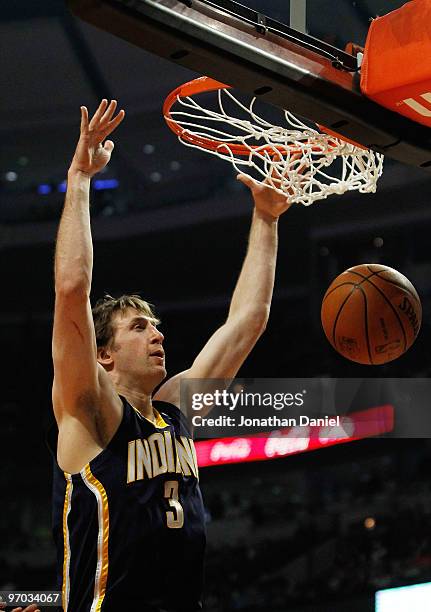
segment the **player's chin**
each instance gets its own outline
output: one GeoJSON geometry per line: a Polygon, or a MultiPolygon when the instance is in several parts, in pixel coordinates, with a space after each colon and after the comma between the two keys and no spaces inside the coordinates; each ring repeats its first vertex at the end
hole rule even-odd
{"type": "Polygon", "coordinates": [[[155,377],[159,378],[159,382],[160,382],[166,377],[167,373],[166,367],[165,367],[164,363],[153,367],[152,369],[155,376],[155,377]]]}

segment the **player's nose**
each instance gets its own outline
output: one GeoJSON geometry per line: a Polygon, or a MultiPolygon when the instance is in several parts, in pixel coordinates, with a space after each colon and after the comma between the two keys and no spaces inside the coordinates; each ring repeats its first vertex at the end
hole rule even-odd
{"type": "Polygon", "coordinates": [[[160,344],[164,341],[164,337],[160,330],[152,324],[152,330],[151,343],[154,344],[160,344]]]}

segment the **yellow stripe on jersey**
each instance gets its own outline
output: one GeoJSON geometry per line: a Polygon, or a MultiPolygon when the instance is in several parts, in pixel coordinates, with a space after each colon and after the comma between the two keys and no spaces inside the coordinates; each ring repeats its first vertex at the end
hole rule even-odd
{"type": "Polygon", "coordinates": [[[68,524],[68,517],[71,507],[71,501],[73,489],[72,476],[68,473],[64,472],[64,476],[66,480],[66,487],[63,511],[63,545],[64,549],[63,564],[62,602],[64,612],[68,611],[69,596],[70,590],[70,578],[69,574],[70,562],[70,548],[68,524]]]}
{"type": "Polygon", "coordinates": [[[156,424],[155,422],[156,427],[162,429],[168,427],[168,425],[163,418],[159,412],[155,409],[154,410],[156,417],[156,424]]]}
{"type": "Polygon", "coordinates": [[[80,473],[86,486],[92,491],[96,498],[98,509],[98,526],[99,524],[97,543],[97,562],[95,579],[94,596],[90,612],[100,612],[101,607],[105,596],[108,575],[109,559],[108,551],[109,537],[109,509],[107,495],[103,485],[95,477],[92,473],[88,463],[80,473]]]}

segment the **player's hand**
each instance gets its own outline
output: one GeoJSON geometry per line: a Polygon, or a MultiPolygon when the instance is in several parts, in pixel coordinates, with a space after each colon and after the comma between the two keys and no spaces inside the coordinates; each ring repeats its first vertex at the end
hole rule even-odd
{"type": "Polygon", "coordinates": [[[288,196],[283,195],[267,185],[258,183],[252,178],[247,175],[239,174],[236,178],[250,189],[254,200],[256,210],[261,213],[273,219],[277,219],[282,214],[290,208],[291,204],[288,196]]]}
{"type": "Polygon", "coordinates": [[[104,168],[109,162],[114,145],[110,139],[105,141],[106,137],[114,131],[122,121],[125,115],[124,110],[120,110],[118,114],[114,116],[115,111],[118,103],[113,99],[108,106],[108,101],[104,98],[93,116],[89,121],[88,110],[85,106],[81,106],[81,118],[80,137],[77,146],[70,168],[69,172],[81,172],[91,177],[104,168]]]}
{"type": "MultiPolygon", "coordinates": [[[[23,609],[22,607],[18,607],[13,609],[12,612],[40,612],[40,610],[35,603],[23,609]]],[[[6,603],[1,601],[0,606],[0,610],[4,610],[6,607],[6,603]]]]}
{"type": "MultiPolygon", "coordinates": [[[[249,188],[254,199],[256,210],[262,214],[272,219],[276,219],[290,208],[291,204],[288,194],[283,194],[270,187],[270,182],[268,178],[262,183],[259,183],[249,176],[240,173],[236,178],[249,188]]],[[[275,180],[275,184],[279,183],[283,175],[274,167],[272,173],[272,179],[275,180]]],[[[302,163],[296,171],[298,175],[302,174],[307,167],[302,163]]],[[[294,155],[293,161],[299,159],[300,155],[294,155]]]]}
{"type": "MultiPolygon", "coordinates": [[[[263,183],[259,183],[246,174],[239,174],[236,178],[249,188],[253,197],[255,206],[257,211],[271,219],[276,219],[292,206],[289,198],[289,194],[283,194],[270,187],[270,180],[267,178],[263,183]]],[[[272,171],[271,177],[277,186],[282,178],[282,174],[275,165],[272,171]]],[[[297,175],[301,175],[306,168],[305,164],[301,164],[296,170],[297,175]]],[[[294,161],[299,159],[300,155],[294,155],[292,159],[294,161]]]]}

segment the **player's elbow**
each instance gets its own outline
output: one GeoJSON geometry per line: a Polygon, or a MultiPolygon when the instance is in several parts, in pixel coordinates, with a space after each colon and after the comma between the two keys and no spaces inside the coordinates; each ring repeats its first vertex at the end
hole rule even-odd
{"type": "Polygon", "coordinates": [[[240,326],[244,329],[244,334],[249,337],[255,339],[259,338],[264,332],[266,328],[269,317],[269,307],[259,306],[260,307],[250,308],[245,312],[242,313],[240,326]]]}
{"type": "Polygon", "coordinates": [[[253,318],[255,323],[254,324],[259,337],[265,332],[269,318],[270,310],[270,306],[264,307],[259,308],[257,312],[255,312],[253,318]]]}

